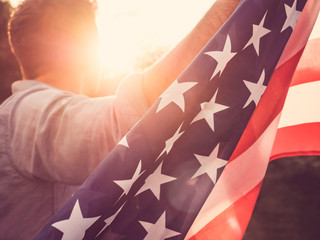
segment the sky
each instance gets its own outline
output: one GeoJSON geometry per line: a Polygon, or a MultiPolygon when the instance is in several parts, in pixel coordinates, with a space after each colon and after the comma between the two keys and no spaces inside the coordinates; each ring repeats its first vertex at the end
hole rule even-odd
{"type": "MultiPolygon", "coordinates": [[[[142,0],[119,0],[115,1],[105,0],[98,0],[97,24],[100,36],[101,44],[101,56],[104,63],[116,72],[128,71],[137,57],[147,47],[159,47],[164,46],[171,48],[191,30],[215,0],[142,0]]],[[[320,18],[319,16],[315,28],[312,34],[311,38],[320,37],[320,18]]],[[[20,0],[10,0],[13,6],[16,6],[20,0]]]]}

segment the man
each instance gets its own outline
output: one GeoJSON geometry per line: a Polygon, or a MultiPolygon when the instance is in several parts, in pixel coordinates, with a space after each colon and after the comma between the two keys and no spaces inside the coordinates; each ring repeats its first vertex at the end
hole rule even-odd
{"type": "Polygon", "coordinates": [[[25,239],[32,238],[82,182],[112,148],[139,119],[155,100],[180,74],[234,10],[240,0],[217,0],[193,31],[185,38],[164,58],[142,74],[133,75],[121,83],[116,95],[102,98],[91,98],[79,94],[93,95],[99,71],[96,62],[97,31],[94,21],[94,5],[88,0],[25,0],[13,14],[9,23],[9,38],[12,49],[19,63],[24,79],[13,84],[13,95],[0,106],[0,130],[1,134],[0,145],[0,236],[5,239],[25,239]]]}

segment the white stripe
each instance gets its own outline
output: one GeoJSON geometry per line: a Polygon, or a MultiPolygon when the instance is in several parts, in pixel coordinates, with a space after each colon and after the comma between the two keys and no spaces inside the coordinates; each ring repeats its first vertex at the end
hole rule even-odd
{"type": "Polygon", "coordinates": [[[290,87],[282,113],[281,120],[280,118],[279,128],[297,125],[305,123],[320,122],[320,109],[319,105],[320,101],[320,80],[315,82],[311,82],[298,85],[290,87]]]}
{"type": "Polygon", "coordinates": [[[278,115],[256,142],[242,154],[227,165],[213,190],[204,205],[187,235],[187,239],[193,236],[213,219],[220,214],[236,201],[246,194],[258,184],[264,177],[266,171],[278,124],[281,115],[278,115]]]}

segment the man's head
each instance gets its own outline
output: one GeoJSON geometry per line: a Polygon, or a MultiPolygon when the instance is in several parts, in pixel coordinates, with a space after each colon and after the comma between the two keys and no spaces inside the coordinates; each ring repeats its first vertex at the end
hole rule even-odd
{"type": "Polygon", "coordinates": [[[34,79],[50,71],[60,71],[73,69],[76,70],[92,70],[92,65],[96,64],[98,39],[97,31],[95,23],[95,4],[88,0],[24,0],[14,12],[9,22],[9,40],[13,51],[20,64],[25,79],[34,79]]]}

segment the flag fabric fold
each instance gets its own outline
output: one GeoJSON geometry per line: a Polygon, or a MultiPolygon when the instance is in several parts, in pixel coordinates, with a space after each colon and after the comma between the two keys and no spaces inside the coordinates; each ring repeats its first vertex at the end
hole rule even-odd
{"type": "Polygon", "coordinates": [[[271,160],[283,157],[309,155],[320,155],[320,143],[318,134],[320,130],[320,112],[318,106],[317,106],[320,101],[320,46],[320,38],[309,41],[304,53],[302,60],[299,64],[291,83],[281,117],[275,141],[271,155],[271,160]]]}
{"type": "MultiPolygon", "coordinates": [[[[303,48],[283,60],[283,64],[277,64],[298,20],[307,0],[246,0],[241,2],[236,11],[204,48],[184,72],[160,97],[144,116],[103,161],[60,210],[40,232],[36,239],[173,239],[228,239],[216,231],[228,232],[237,239],[241,238],[250,214],[245,216],[240,224],[234,213],[240,214],[243,209],[254,204],[259,184],[263,177],[270,154],[280,112],[290,80],[303,48]],[[216,235],[208,237],[208,231],[203,234],[209,225],[209,230],[214,229],[216,235]],[[249,201],[242,201],[244,197],[249,201]]],[[[315,1],[309,0],[307,4],[312,5],[315,1]]]]}

